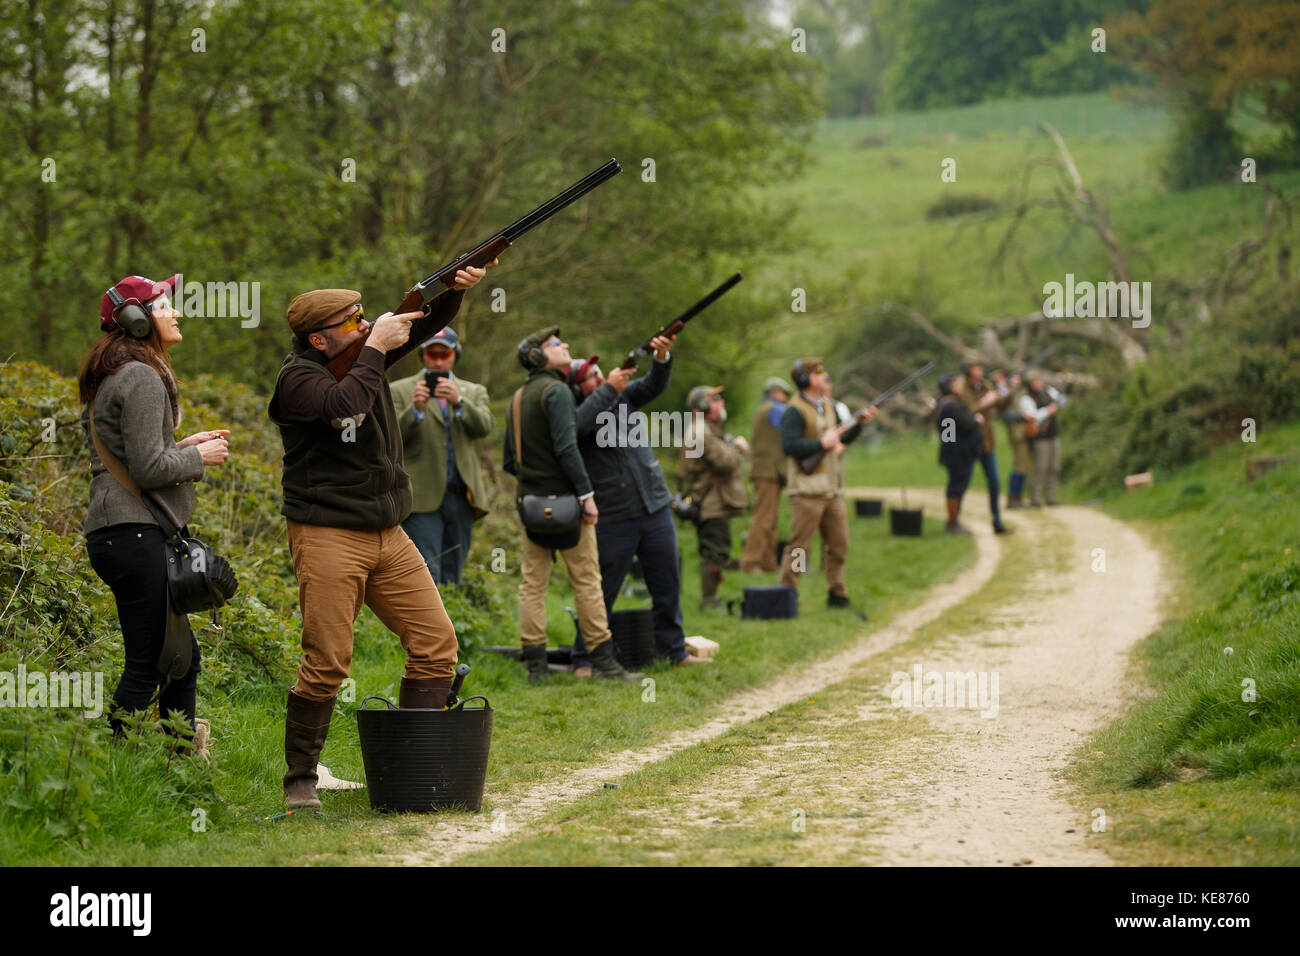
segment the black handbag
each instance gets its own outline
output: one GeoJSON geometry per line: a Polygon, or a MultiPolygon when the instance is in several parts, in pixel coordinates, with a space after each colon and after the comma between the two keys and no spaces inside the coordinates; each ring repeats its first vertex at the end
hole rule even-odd
{"type": "MultiPolygon", "coordinates": [[[[576,540],[568,543],[580,529],[583,514],[581,505],[575,493],[559,495],[521,495],[516,498],[517,511],[526,531],[531,539],[545,546],[557,547],[562,550],[576,545],[576,540]],[[555,545],[546,544],[554,535],[555,545]]],[[[520,404],[523,389],[519,388],[513,397],[512,408],[516,468],[521,468],[522,455],[521,414],[520,404]]]]}
{"type": "MultiPolygon", "coordinates": [[[[113,478],[135,496],[154,517],[164,535],[164,553],[167,569],[169,609],[176,616],[208,610],[215,611],[228,602],[237,590],[237,580],[228,562],[197,538],[190,535],[187,526],[178,528],[130,476],[124,466],[102,443],[95,427],[92,402],[89,408],[90,430],[97,454],[113,478]]],[[[188,671],[191,660],[191,638],[188,627],[169,627],[157,669],[176,679],[188,671]]]]}

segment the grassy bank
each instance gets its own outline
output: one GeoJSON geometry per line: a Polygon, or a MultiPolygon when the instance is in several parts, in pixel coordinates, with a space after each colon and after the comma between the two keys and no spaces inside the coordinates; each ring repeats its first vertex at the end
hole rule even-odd
{"type": "Polygon", "coordinates": [[[1245,480],[1245,458],[1257,455],[1300,454],[1300,424],[1261,428],[1258,443],[1230,443],[1210,458],[1170,474],[1158,474],[1155,487],[1111,498],[1103,504],[1110,514],[1136,524],[1164,546],[1169,567],[1179,569],[1178,587],[1169,597],[1170,620],[1140,646],[1136,663],[1143,700],[1087,746],[1079,774],[1088,807],[1102,807],[1112,820],[1114,852],[1126,863],[1295,865],[1300,862],[1300,500],[1300,463],[1283,466],[1250,483],[1245,480]]]}

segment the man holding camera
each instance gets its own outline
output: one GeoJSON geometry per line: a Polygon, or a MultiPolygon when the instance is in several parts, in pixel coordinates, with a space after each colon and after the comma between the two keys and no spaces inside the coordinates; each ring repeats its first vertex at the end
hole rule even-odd
{"type": "Polygon", "coordinates": [[[404,447],[405,467],[412,484],[412,513],[401,524],[424,558],[436,584],[458,583],[469,551],[474,521],[486,513],[487,494],[480,459],[472,442],[489,436],[495,424],[485,387],[456,377],[453,370],[463,351],[457,333],[447,326],[420,344],[424,370],[391,385],[404,447]]]}
{"type": "Polygon", "coordinates": [[[523,522],[527,512],[526,495],[542,502],[544,514],[573,506],[575,496],[582,513],[576,530],[551,531],[524,525],[518,607],[522,654],[530,683],[539,683],[549,677],[545,597],[556,552],[563,557],[573,591],[575,608],[595,675],[625,681],[641,680],[642,675],[625,671],[616,659],[606,612],[595,528],[599,514],[590,479],[578,448],[575,399],[567,381],[572,357],[557,328],[546,328],[529,335],[518,345],[517,358],[529,377],[511,400],[504,439],[503,468],[518,479],[516,498],[523,522]]]}
{"type": "Polygon", "coordinates": [[[287,692],[284,793],[288,809],[319,808],[317,762],[328,733],[338,689],[349,674],[353,648],[353,625],[364,602],[400,639],[407,658],[398,701],[402,708],[443,708],[450,691],[458,648],[456,634],[424,561],[400,525],[411,509],[411,485],[404,470],[399,425],[384,372],[418,342],[456,316],[464,293],[485,275],[485,269],[467,267],[457,271],[454,288],[441,293],[423,312],[381,315],[372,325],[365,320],[358,291],[342,289],[313,290],[295,297],[286,313],[294,341],[277,377],[267,413],[279,428],[284,448],[282,486],[290,552],[299,591],[302,620],[302,656],[295,686],[287,692]],[[350,370],[338,381],[327,363],[362,339],[365,343],[350,370]]]}

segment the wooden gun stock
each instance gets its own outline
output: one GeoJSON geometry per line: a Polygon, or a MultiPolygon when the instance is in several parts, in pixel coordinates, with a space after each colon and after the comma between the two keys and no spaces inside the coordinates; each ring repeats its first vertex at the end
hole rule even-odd
{"type": "MultiPolygon", "coordinates": [[[[494,260],[518,238],[622,171],[616,158],[611,160],[514,222],[479,246],[460,256],[407,291],[395,314],[423,310],[428,316],[435,298],[454,286],[456,272],[467,266],[482,268],[494,260]]],[[[368,332],[327,364],[337,380],[341,380],[353,366],[369,336],[368,332]]],[[[441,326],[429,330],[430,335],[440,330],[441,326]]]]}

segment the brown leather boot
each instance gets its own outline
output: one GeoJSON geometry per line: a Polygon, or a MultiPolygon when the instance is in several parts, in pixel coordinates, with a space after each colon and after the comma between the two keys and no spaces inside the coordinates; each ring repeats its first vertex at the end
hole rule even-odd
{"type": "Polygon", "coordinates": [[[971,533],[958,522],[958,518],[961,502],[959,498],[946,498],[947,516],[947,522],[945,527],[945,531],[950,534],[967,535],[971,533]]]}
{"type": "Polygon", "coordinates": [[[316,791],[317,778],[316,765],[328,733],[335,702],[334,696],[324,701],[315,701],[299,695],[291,688],[288,692],[285,731],[285,757],[288,768],[283,781],[286,808],[290,810],[309,809],[320,809],[321,804],[316,791]]]}
{"type": "Polygon", "coordinates": [[[428,709],[441,710],[445,708],[453,680],[452,678],[416,678],[402,677],[399,694],[399,709],[428,709]]]}

